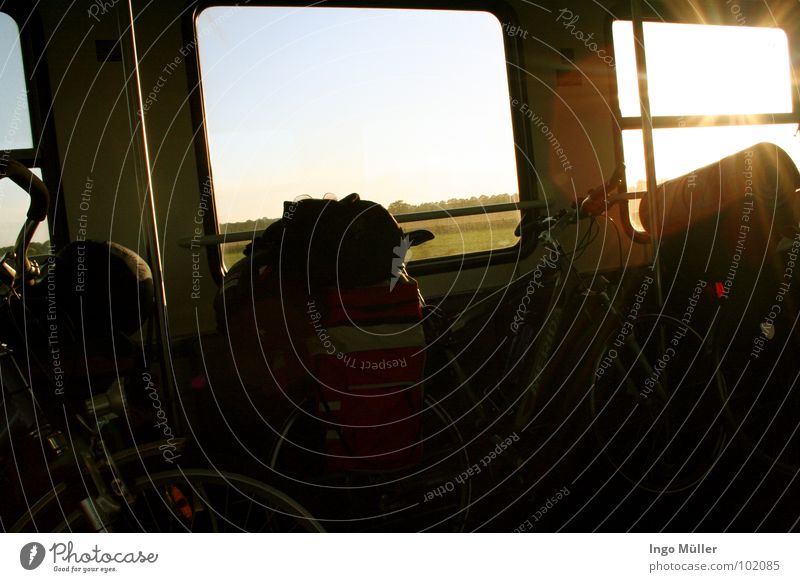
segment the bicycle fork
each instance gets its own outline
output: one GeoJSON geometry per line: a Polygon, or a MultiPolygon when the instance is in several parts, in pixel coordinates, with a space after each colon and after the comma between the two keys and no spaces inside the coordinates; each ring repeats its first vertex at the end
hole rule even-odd
{"type": "MultiPolygon", "coordinates": [[[[553,349],[564,312],[564,307],[555,307],[551,312],[545,323],[540,341],[536,343],[537,349],[533,359],[531,371],[531,383],[524,389],[524,393],[521,398],[521,402],[517,409],[514,423],[515,429],[522,430],[529,426],[538,401],[538,394],[545,368],[553,353],[553,349]]],[[[522,382],[525,382],[524,376],[522,382]]]]}
{"type": "MultiPolygon", "coordinates": [[[[625,381],[629,395],[640,400],[644,399],[635,381],[632,377],[635,367],[640,369],[644,378],[656,378],[655,371],[638,340],[633,328],[618,347],[624,350],[630,358],[612,357],[612,364],[617,371],[625,381]],[[627,362],[630,361],[630,367],[626,368],[623,359],[627,362]]],[[[605,289],[596,293],[605,309],[613,316],[613,321],[623,321],[623,316],[616,307],[605,289]]],[[[658,380],[656,392],[665,402],[668,398],[668,394],[664,390],[662,382],[658,380]]],[[[660,348],[664,346],[665,342],[662,331],[659,325],[657,341],[660,348]]]]}

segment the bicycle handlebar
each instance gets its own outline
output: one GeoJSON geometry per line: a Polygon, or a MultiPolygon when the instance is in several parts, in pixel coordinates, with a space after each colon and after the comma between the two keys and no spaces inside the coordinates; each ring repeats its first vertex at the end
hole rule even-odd
{"type": "Polygon", "coordinates": [[[27,218],[21,229],[15,244],[15,249],[17,273],[19,280],[25,281],[33,269],[27,258],[27,250],[37,227],[47,216],[49,205],[49,191],[43,182],[24,165],[13,159],[6,158],[5,162],[0,165],[0,179],[7,177],[29,194],[31,199],[27,214],[27,218]]]}
{"type": "Polygon", "coordinates": [[[5,164],[0,165],[0,178],[7,177],[19,186],[25,191],[29,193],[31,200],[27,215],[28,219],[35,222],[41,222],[46,218],[49,205],[49,191],[42,181],[26,167],[15,159],[8,159],[5,164]]]}
{"type": "Polygon", "coordinates": [[[625,166],[621,163],[614,171],[607,182],[589,191],[586,197],[579,202],[580,214],[585,217],[592,216],[599,216],[606,212],[610,206],[616,204],[620,200],[614,200],[609,203],[608,195],[618,189],[621,185],[625,166]]]}

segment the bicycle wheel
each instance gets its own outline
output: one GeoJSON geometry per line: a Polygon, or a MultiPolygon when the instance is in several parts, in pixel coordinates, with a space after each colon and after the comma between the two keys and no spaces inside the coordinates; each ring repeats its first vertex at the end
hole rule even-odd
{"type": "MultiPolygon", "coordinates": [[[[268,485],[241,475],[200,469],[182,470],[178,469],[149,475],[145,474],[127,483],[134,499],[132,503],[125,503],[121,497],[116,501],[121,504],[121,509],[103,525],[110,531],[135,532],[197,532],[212,533],[235,532],[323,532],[322,528],[302,506],[280,491],[268,485]]],[[[67,484],[61,483],[32,507],[30,513],[15,524],[11,531],[49,531],[57,533],[98,531],[91,523],[84,510],[76,506],[75,493],[67,484]],[[73,508],[67,514],[63,508],[73,508]]]]}
{"type": "Polygon", "coordinates": [[[779,318],[770,330],[764,331],[753,323],[739,335],[745,339],[730,345],[723,366],[727,381],[721,388],[721,397],[725,405],[725,416],[731,432],[741,445],[770,469],[774,468],[788,474],[795,474],[800,466],[800,429],[797,422],[800,417],[800,386],[797,363],[797,354],[800,332],[791,328],[792,322],[789,318],[779,318]]]}
{"type": "Polygon", "coordinates": [[[325,468],[326,455],[321,423],[301,411],[296,411],[287,420],[275,445],[271,457],[271,467],[293,482],[292,488],[300,499],[306,500],[319,520],[329,528],[345,531],[462,531],[467,520],[473,482],[465,478],[461,484],[454,481],[471,466],[462,435],[450,415],[430,397],[425,396],[422,423],[422,459],[412,467],[393,471],[369,470],[331,471],[325,468]],[[432,498],[440,486],[445,490],[432,498]]]}
{"type": "Polygon", "coordinates": [[[638,317],[632,326],[618,327],[604,344],[594,366],[595,378],[589,401],[593,429],[605,456],[616,472],[636,486],[652,492],[676,492],[692,487],[704,478],[719,456],[725,437],[722,423],[713,420],[720,416],[721,403],[718,398],[724,379],[714,347],[693,329],[671,316],[646,314],[638,317]]]}

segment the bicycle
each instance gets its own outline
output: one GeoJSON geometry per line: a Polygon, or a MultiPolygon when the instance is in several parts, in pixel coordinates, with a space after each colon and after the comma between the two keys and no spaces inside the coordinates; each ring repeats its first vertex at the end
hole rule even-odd
{"type": "MultiPolygon", "coordinates": [[[[708,420],[720,417],[718,394],[724,391],[724,379],[713,340],[661,308],[649,313],[651,301],[646,301],[647,287],[631,297],[620,282],[610,294],[610,281],[595,274],[588,281],[577,272],[573,261],[593,242],[591,225],[569,251],[558,240],[565,229],[587,218],[593,221],[626,196],[610,197],[620,184],[621,168],[603,185],[594,189],[571,210],[564,210],[532,221],[530,228],[544,254],[535,267],[496,292],[516,301],[507,317],[502,366],[490,374],[500,381],[490,381],[481,395],[472,390],[471,401],[483,403],[474,419],[508,428],[495,428],[495,433],[512,430],[535,436],[550,434],[578,410],[585,410],[587,428],[597,440],[602,454],[616,473],[640,488],[660,493],[682,491],[700,482],[714,465],[726,437],[722,423],[708,420]],[[619,306],[632,299],[634,307],[624,312],[619,306]],[[583,391],[569,391],[575,385],[588,387],[583,391]],[[672,358],[669,366],[662,365],[666,356],[672,358]]],[[[484,311],[459,317],[488,320],[484,311]]],[[[652,287],[653,279],[645,270],[641,284],[652,287]]],[[[526,461],[518,454],[510,462],[516,469],[526,461]]],[[[530,438],[537,445],[550,439],[530,438]]]]}
{"type": "MultiPolygon", "coordinates": [[[[788,272],[784,283],[759,285],[770,290],[780,290],[779,301],[772,295],[766,295],[771,301],[767,307],[760,305],[750,309],[761,317],[735,317],[740,330],[736,335],[720,333],[720,343],[725,355],[723,369],[730,382],[721,388],[720,397],[725,403],[725,419],[732,435],[754,459],[759,460],[764,467],[794,476],[800,466],[800,429],[798,425],[798,376],[795,356],[800,340],[798,325],[798,296],[793,284],[796,278],[793,272],[788,272]]],[[[787,264],[792,264],[800,242],[796,231],[792,240],[787,236],[768,258],[767,264],[782,276],[787,264]]]]}
{"type": "MultiPolygon", "coordinates": [[[[796,365],[792,357],[798,345],[798,298],[794,265],[800,245],[798,230],[800,172],[789,155],[775,144],[759,143],[659,186],[665,199],[675,201],[663,214],[662,224],[651,230],[662,236],[661,261],[667,271],[675,273],[673,286],[694,297],[697,286],[704,286],[707,322],[701,324],[715,347],[726,382],[718,384],[719,397],[724,404],[723,417],[733,446],[726,449],[743,453],[742,462],[757,461],[766,469],[794,475],[799,465],[798,448],[796,365]],[[700,211],[702,204],[692,207],[691,199],[701,196],[720,200],[700,211]],[[742,172],[743,166],[753,171],[742,172]]],[[[676,306],[675,315],[688,308],[676,306]]]]}
{"type": "MultiPolygon", "coordinates": [[[[167,438],[139,444],[134,433],[137,405],[130,399],[130,386],[139,374],[150,383],[150,372],[139,364],[130,366],[120,360],[112,362],[113,373],[94,376],[94,381],[115,377],[105,393],[93,393],[79,404],[68,398],[55,405],[36,396],[48,390],[62,395],[68,384],[78,382],[66,372],[66,359],[59,350],[46,353],[59,358],[43,364],[36,348],[47,343],[54,319],[38,309],[42,304],[37,289],[51,288],[47,276],[54,272],[55,257],[48,257],[45,270],[26,255],[38,224],[46,218],[49,196],[46,186],[23,165],[11,159],[0,171],[0,178],[9,177],[31,195],[31,205],[13,251],[0,258],[0,308],[4,325],[0,356],[4,425],[0,438],[0,451],[10,455],[10,464],[16,471],[26,512],[9,527],[10,531],[97,532],[120,531],[219,532],[232,531],[321,532],[323,528],[300,504],[273,487],[242,475],[217,471],[212,468],[185,468],[175,460],[187,452],[187,440],[171,435],[167,438]],[[30,474],[37,470],[35,459],[42,459],[38,486],[45,482],[47,490],[36,499],[29,499],[30,474]]],[[[92,353],[85,353],[86,383],[91,385],[88,368],[92,353]]],[[[62,320],[64,333],[68,335],[70,324],[62,320]]],[[[111,338],[115,342],[124,342],[123,334],[111,338]]],[[[92,345],[84,332],[83,345],[92,345]]]]}

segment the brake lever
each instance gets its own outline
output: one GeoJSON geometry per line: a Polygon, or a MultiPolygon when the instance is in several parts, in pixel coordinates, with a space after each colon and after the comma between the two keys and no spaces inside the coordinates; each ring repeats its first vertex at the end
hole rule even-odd
{"type": "Polygon", "coordinates": [[[620,164],[615,169],[608,181],[600,186],[593,189],[588,192],[586,197],[579,201],[578,207],[580,216],[584,218],[592,216],[599,216],[605,213],[608,209],[620,200],[610,200],[609,194],[618,190],[622,183],[625,168],[625,164],[620,164]]]}

